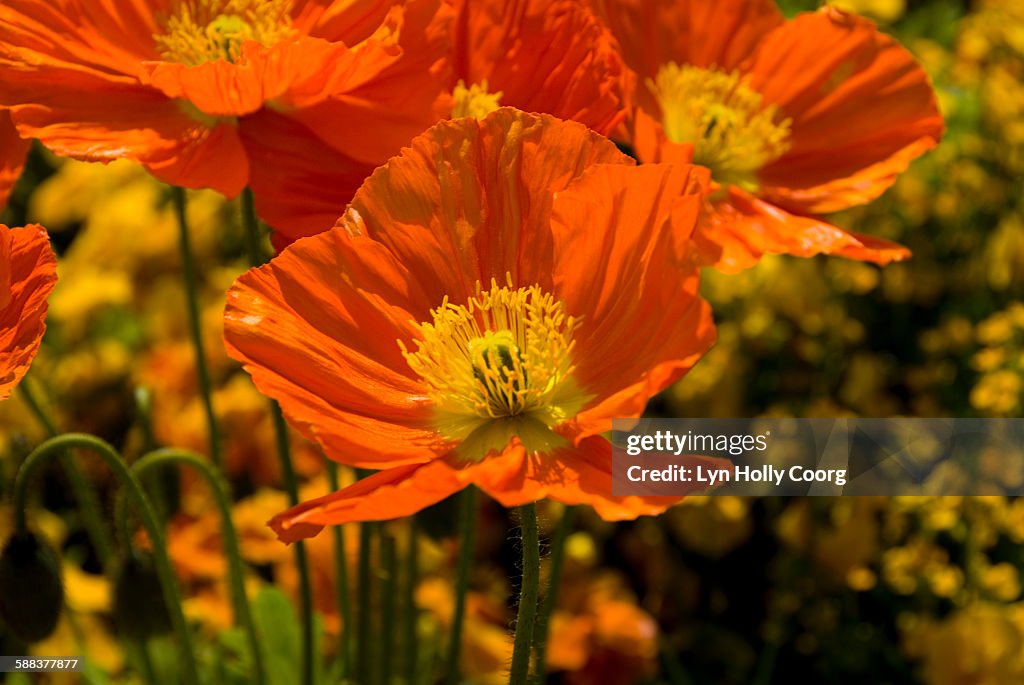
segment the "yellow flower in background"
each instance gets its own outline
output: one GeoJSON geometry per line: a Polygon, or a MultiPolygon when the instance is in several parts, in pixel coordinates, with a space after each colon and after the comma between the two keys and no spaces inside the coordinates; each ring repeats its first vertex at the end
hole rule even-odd
{"type": "Polygon", "coordinates": [[[942,621],[922,623],[906,631],[905,639],[912,654],[922,657],[922,677],[927,685],[1003,685],[1024,682],[1024,605],[1004,606],[978,603],[956,612],[942,621]]]}

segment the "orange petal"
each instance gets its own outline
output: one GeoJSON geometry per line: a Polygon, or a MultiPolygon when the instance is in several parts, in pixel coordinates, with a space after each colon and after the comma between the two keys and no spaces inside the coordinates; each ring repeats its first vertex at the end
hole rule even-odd
{"type": "Polygon", "coordinates": [[[471,85],[487,82],[490,93],[502,91],[501,104],[526,111],[548,113],[563,119],[578,121],[606,135],[624,119],[623,66],[617,48],[609,32],[594,15],[585,0],[457,0],[458,15],[456,35],[456,77],[471,85]]]}
{"type": "MultiPolygon", "coordinates": [[[[377,473],[339,491],[300,504],[272,518],[268,523],[282,541],[291,542],[318,534],[323,527],[361,521],[389,520],[410,515],[438,502],[472,483],[506,507],[518,506],[547,498],[565,503],[591,505],[604,520],[630,520],[642,515],[657,515],[686,495],[683,491],[677,496],[640,496],[618,497],[612,495],[612,451],[610,443],[602,437],[591,437],[582,441],[578,447],[565,447],[548,454],[530,454],[515,440],[503,452],[493,454],[478,462],[452,463],[449,458],[440,458],[425,464],[402,466],[377,473]]],[[[700,456],[680,458],[688,462],[718,465],[722,460],[700,456]]],[[[695,485],[692,492],[703,490],[695,485]]]]}
{"type": "Polygon", "coordinates": [[[753,266],[765,254],[787,254],[804,258],[818,254],[833,254],[881,264],[905,259],[911,255],[906,248],[883,240],[851,233],[817,218],[793,215],[778,207],[757,198],[736,187],[729,187],[727,198],[714,202],[707,220],[699,225],[696,238],[703,262],[722,271],[734,273],[753,266]]]}
{"type": "Polygon", "coordinates": [[[233,125],[192,118],[179,103],[137,82],[141,61],[157,57],[152,46],[152,16],[131,0],[119,0],[117,12],[107,4],[65,2],[58,6],[37,0],[19,0],[0,6],[0,107],[10,107],[12,119],[23,138],[37,138],[58,155],[103,162],[126,158],[145,165],[157,177],[169,183],[194,188],[211,187],[232,198],[246,185],[248,166],[233,125]],[[148,50],[139,51],[139,37],[125,37],[125,29],[138,27],[150,43],[148,50]]]}
{"type": "Polygon", "coordinates": [[[431,274],[431,280],[420,285],[437,304],[447,295],[455,302],[465,302],[474,293],[476,281],[504,280],[506,272],[526,285],[539,284],[550,289],[550,255],[542,246],[550,245],[549,214],[552,197],[594,163],[633,164],[610,141],[574,122],[563,122],[544,115],[531,115],[504,107],[480,121],[465,119],[440,123],[412,142],[408,149],[375,172],[358,193],[341,223],[349,231],[366,235],[387,245],[414,274],[431,274]]]}
{"type": "Polygon", "coordinates": [[[39,348],[45,329],[45,317],[47,309],[47,299],[56,284],[56,260],[45,230],[37,225],[11,229],[0,224],[0,400],[7,399],[13,389],[26,373],[39,348]]]}
{"type": "Polygon", "coordinates": [[[438,0],[413,0],[394,8],[388,20],[395,24],[353,49],[352,75],[344,88],[333,93],[330,99],[299,109],[286,109],[286,113],[318,135],[329,146],[355,160],[377,166],[398,153],[403,146],[449,112],[452,105],[447,88],[450,77],[447,55],[450,50],[450,35],[453,12],[446,2],[438,0]],[[400,50],[397,57],[386,57],[397,45],[400,50]]]}
{"type": "Polygon", "coordinates": [[[642,78],[639,87],[643,90],[643,79],[655,77],[660,66],[668,62],[731,70],[750,54],[765,34],[784,22],[774,0],[596,0],[590,0],[619,42],[626,62],[642,78]]]}
{"type": "Polygon", "coordinates": [[[762,197],[800,213],[832,212],[869,201],[883,192],[913,159],[937,144],[944,127],[928,77],[911,55],[892,38],[879,32],[871,21],[828,7],[818,12],[801,15],[768,35],[749,64],[750,85],[792,120],[792,146],[786,154],[760,172],[762,197]]]}
{"type": "Polygon", "coordinates": [[[555,198],[553,213],[555,293],[566,302],[567,310],[581,320],[574,357],[577,367],[576,378],[584,390],[597,395],[598,402],[580,414],[576,422],[585,436],[611,429],[611,418],[640,416],[649,398],[682,376],[713,343],[715,335],[709,306],[697,295],[698,277],[690,239],[703,205],[709,179],[708,170],[690,165],[646,165],[639,167],[597,165],[555,198]]]}
{"type": "Polygon", "coordinates": [[[435,456],[438,441],[433,432],[422,428],[430,419],[424,391],[402,356],[397,340],[411,338],[411,324],[427,319],[436,301],[425,299],[419,285],[383,245],[337,229],[296,243],[265,266],[243,274],[229,291],[225,319],[225,342],[229,355],[243,363],[259,390],[279,401],[286,416],[309,439],[319,441],[329,455],[352,465],[380,468],[427,461],[435,456]]]}
{"type": "Polygon", "coordinates": [[[376,473],[341,490],[300,504],[273,517],[268,523],[282,541],[289,543],[317,535],[324,526],[361,521],[389,520],[413,514],[437,502],[462,489],[467,483],[459,478],[456,471],[441,459],[426,464],[403,466],[376,473]]]}
{"type": "Polygon", "coordinates": [[[663,163],[688,164],[692,162],[694,145],[690,143],[676,143],[669,140],[665,134],[661,122],[650,115],[642,109],[638,109],[634,112],[632,132],[632,142],[636,156],[642,163],[663,163]]]}
{"type": "Polygon", "coordinates": [[[239,132],[251,162],[250,185],[254,193],[257,214],[274,229],[275,246],[280,250],[296,239],[321,233],[332,228],[360,186],[374,170],[373,165],[357,161],[325,145],[317,135],[299,123],[282,114],[265,109],[246,118],[239,132]]]}
{"type": "Polygon", "coordinates": [[[7,110],[0,110],[0,210],[3,209],[14,186],[21,174],[30,145],[30,141],[22,139],[18,134],[7,110]]]}
{"type": "MultiPolygon", "coordinates": [[[[582,440],[577,446],[560,448],[549,454],[530,454],[521,448],[511,447],[499,455],[493,455],[477,463],[463,466],[461,474],[506,507],[517,506],[546,498],[573,505],[584,504],[591,506],[604,520],[630,520],[642,515],[657,515],[680,500],[683,496],[620,497],[612,496],[612,446],[604,437],[594,436],[582,440]]],[[[716,460],[697,457],[702,463],[716,460]]],[[[694,493],[701,488],[694,487],[694,493]]]]}
{"type": "Polygon", "coordinates": [[[386,20],[393,7],[402,4],[402,0],[312,0],[295,0],[292,7],[293,25],[299,32],[334,42],[339,42],[353,46],[367,39],[377,31],[386,20]]]}
{"type": "Polygon", "coordinates": [[[267,105],[282,111],[314,105],[334,95],[362,87],[400,57],[399,47],[372,40],[355,51],[343,44],[307,37],[302,37],[265,47],[252,40],[242,46],[242,58],[236,63],[219,60],[192,66],[178,63],[152,62],[145,64],[142,82],[162,91],[168,98],[186,100],[206,115],[232,117],[250,114],[267,105]]]}

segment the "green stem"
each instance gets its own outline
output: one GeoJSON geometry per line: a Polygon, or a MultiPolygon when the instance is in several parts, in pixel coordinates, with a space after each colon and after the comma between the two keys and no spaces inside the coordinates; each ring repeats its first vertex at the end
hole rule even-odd
{"type": "Polygon", "coordinates": [[[404,631],[405,681],[408,685],[412,685],[416,680],[418,661],[418,624],[419,614],[415,596],[418,578],[418,559],[419,547],[417,518],[414,514],[409,520],[409,543],[406,561],[404,611],[404,631]]]}
{"type": "MultiPolygon", "coordinates": [[[[97,493],[83,473],[78,463],[70,452],[63,452],[58,458],[61,467],[67,476],[82,517],[83,525],[93,545],[101,565],[107,570],[114,557],[114,542],[103,521],[101,504],[97,493]]],[[[25,377],[18,387],[24,401],[51,439],[59,434],[56,424],[47,413],[33,391],[31,379],[25,377]]]]}
{"type": "Polygon", "coordinates": [[[241,197],[241,204],[242,222],[246,252],[251,266],[261,266],[266,260],[261,244],[261,238],[258,219],[255,212],[254,199],[251,189],[247,187],[243,191],[241,197]]]}
{"type": "Polygon", "coordinates": [[[356,666],[357,682],[361,685],[369,685],[372,672],[372,645],[371,641],[372,621],[372,595],[371,548],[374,530],[375,526],[373,522],[364,521],[360,522],[358,572],[358,578],[357,653],[356,666]]]}
{"type": "Polygon", "coordinates": [[[242,628],[247,637],[255,671],[254,682],[260,684],[267,682],[263,657],[244,584],[244,568],[238,535],[234,524],[227,485],[220,473],[200,456],[181,449],[159,449],[145,455],[133,464],[131,469],[141,480],[142,474],[167,464],[184,464],[194,469],[206,480],[220,514],[224,551],[228,564],[228,578],[231,589],[235,623],[242,628]]]}
{"type": "Polygon", "coordinates": [[[523,574],[514,640],[512,661],[509,681],[509,685],[525,685],[529,675],[530,661],[538,600],[540,567],[539,536],[536,507],[533,503],[518,507],[522,536],[523,574]]]}
{"type": "MultiPolygon", "coordinates": [[[[353,643],[352,638],[353,628],[350,597],[344,526],[332,526],[334,541],[335,589],[339,615],[341,619],[342,629],[341,639],[342,669],[341,673],[343,678],[347,677],[350,671],[353,657],[353,643]]],[[[327,473],[330,487],[332,491],[340,491],[340,483],[337,464],[333,461],[327,460],[327,473]]]]}
{"type": "Polygon", "coordinates": [[[159,685],[160,682],[156,675],[153,663],[149,653],[148,646],[144,641],[131,641],[128,646],[131,652],[133,652],[139,668],[142,672],[143,680],[147,685],[159,685]]]}
{"type": "Polygon", "coordinates": [[[446,662],[447,684],[454,685],[459,682],[460,674],[459,664],[464,620],[469,583],[469,577],[476,546],[477,510],[477,489],[471,485],[463,490],[460,495],[459,524],[460,545],[456,576],[455,601],[446,662]]]}
{"type": "MultiPolygon", "coordinates": [[[[312,685],[314,681],[314,623],[312,586],[306,547],[303,541],[299,541],[294,544],[294,555],[300,582],[300,607],[302,627],[302,685],[312,685]]],[[[299,502],[298,480],[294,470],[287,428],[280,406],[276,401],[271,401],[271,411],[274,424],[277,448],[282,475],[290,506],[296,506],[299,502]]]]}
{"type": "MultiPolygon", "coordinates": [[[[314,678],[314,625],[312,584],[306,547],[302,540],[294,543],[294,554],[300,582],[300,607],[302,626],[302,684],[312,685],[314,678]]],[[[298,481],[293,464],[287,426],[278,402],[271,400],[271,411],[275,432],[275,440],[284,484],[291,507],[299,503],[298,481]]],[[[254,268],[265,262],[260,249],[260,229],[254,206],[254,199],[251,190],[246,188],[241,195],[242,219],[249,261],[254,268]]]]}
{"type": "Polygon", "coordinates": [[[384,574],[381,595],[382,609],[381,613],[380,640],[382,657],[380,660],[382,668],[380,682],[384,685],[390,685],[394,663],[395,619],[397,580],[397,563],[396,542],[394,536],[381,527],[380,545],[381,553],[381,566],[384,574]]]}
{"type": "Polygon", "coordinates": [[[78,448],[89,450],[100,456],[114,473],[132,501],[151,542],[154,561],[172,623],[179,638],[184,672],[187,680],[195,685],[199,683],[198,670],[192,641],[182,607],[182,602],[176,579],[168,554],[163,532],[148,497],[118,452],[111,445],[100,439],[86,434],[66,434],[48,440],[38,447],[26,458],[16,477],[13,501],[16,529],[21,532],[27,531],[26,505],[29,486],[34,475],[50,456],[58,454],[63,450],[78,448]]]}
{"type": "Polygon", "coordinates": [[[220,438],[212,396],[212,387],[202,335],[201,321],[198,297],[195,261],[191,245],[189,228],[186,211],[185,190],[179,187],[172,187],[173,204],[179,228],[179,242],[186,299],[187,316],[194,350],[197,378],[208,429],[208,442],[211,460],[219,467],[222,463],[220,438]]]}
{"type": "Polygon", "coordinates": [[[571,506],[566,506],[551,544],[551,551],[548,587],[541,603],[535,631],[535,647],[534,684],[539,685],[545,680],[546,660],[546,651],[549,634],[550,620],[557,598],[557,593],[564,563],[565,555],[565,543],[574,520],[576,509],[571,506]]]}

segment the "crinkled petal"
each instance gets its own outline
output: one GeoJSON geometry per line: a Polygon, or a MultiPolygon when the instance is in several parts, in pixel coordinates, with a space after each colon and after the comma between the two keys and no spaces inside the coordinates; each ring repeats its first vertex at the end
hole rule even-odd
{"type": "Polygon", "coordinates": [[[803,14],[767,35],[749,64],[750,85],[792,120],[791,146],[787,153],[760,171],[761,196],[792,211],[803,213],[831,212],[870,201],[882,193],[912,160],[937,144],[944,127],[929,79],[910,53],[890,37],[878,31],[871,21],[828,7],[818,12],[803,14]]]}
{"type": "Polygon", "coordinates": [[[0,211],[4,208],[11,192],[21,174],[30,145],[30,141],[22,139],[19,135],[10,118],[9,112],[0,109],[0,211]]]}
{"type": "Polygon", "coordinates": [[[567,310],[581,320],[574,357],[577,369],[575,377],[582,389],[598,399],[574,421],[586,436],[611,429],[611,418],[640,416],[649,398],[683,375],[713,343],[715,335],[709,306],[697,295],[698,279],[691,237],[704,204],[708,183],[708,170],[690,165],[646,165],[635,168],[618,165],[595,166],[555,198],[553,213],[555,294],[566,302],[567,310]]]}
{"type": "Polygon", "coordinates": [[[0,224],[0,400],[7,399],[13,389],[26,373],[39,348],[44,332],[48,298],[56,283],[56,259],[45,230],[37,225],[14,229],[0,224]]]}
{"type": "Polygon", "coordinates": [[[296,243],[265,266],[243,274],[229,291],[225,319],[225,345],[230,356],[242,362],[261,392],[279,401],[286,416],[308,439],[319,441],[329,456],[349,464],[379,468],[426,461],[436,456],[438,437],[425,427],[430,417],[425,390],[409,369],[396,341],[412,337],[411,325],[426,318],[435,302],[426,299],[407,269],[382,245],[337,229],[296,243]]]}
{"type": "Polygon", "coordinates": [[[455,77],[469,84],[488,83],[489,93],[502,92],[501,104],[526,111],[548,113],[563,119],[578,121],[606,135],[625,118],[624,71],[619,52],[608,30],[595,16],[585,0],[458,0],[455,77]]]}
{"type": "Polygon", "coordinates": [[[702,262],[723,271],[734,273],[755,265],[764,254],[785,254],[807,258],[817,254],[832,254],[884,265],[893,261],[900,261],[910,256],[909,250],[894,243],[846,231],[819,218],[795,215],[735,187],[729,187],[727,198],[714,202],[708,219],[700,224],[696,238],[702,262]]]}

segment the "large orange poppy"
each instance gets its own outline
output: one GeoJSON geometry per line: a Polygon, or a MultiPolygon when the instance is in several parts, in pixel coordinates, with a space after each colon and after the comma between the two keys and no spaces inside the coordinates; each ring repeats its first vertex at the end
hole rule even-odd
{"type": "Polygon", "coordinates": [[[609,141],[577,123],[502,107],[482,120],[463,118],[437,124],[369,178],[333,231],[296,242],[267,265],[242,275],[229,291],[224,336],[229,354],[242,362],[261,391],[278,400],[291,423],[337,461],[383,471],[341,491],[302,504],[271,521],[280,538],[289,541],[313,535],[325,524],[404,517],[473,483],[508,507],[545,498],[592,505],[604,518],[617,519],[662,511],[673,498],[611,497],[611,446],[601,433],[610,429],[612,417],[639,417],[648,399],[684,374],[712,343],[715,334],[708,305],[697,295],[697,270],[686,268],[691,235],[704,199],[707,171],[690,165],[635,165],[609,141]]]}
{"type": "Polygon", "coordinates": [[[551,114],[559,118],[578,121],[606,135],[624,120],[626,112],[623,93],[626,73],[619,52],[609,31],[595,15],[586,0],[455,0],[457,11],[454,66],[455,116],[485,114],[504,104],[525,111],[551,114]]]}
{"type": "Polygon", "coordinates": [[[38,224],[16,229],[0,224],[0,400],[7,399],[13,389],[25,375],[39,348],[45,328],[47,300],[56,283],[56,261],[46,231],[38,224]]]}
{"type": "Polygon", "coordinates": [[[22,137],[36,138],[58,154],[93,161],[129,158],[142,164],[161,180],[188,188],[211,187],[232,198],[248,184],[255,190],[259,214],[290,237],[328,229],[365,176],[448,110],[447,75],[442,72],[449,43],[451,9],[441,0],[8,0],[0,6],[0,106],[8,107],[22,137]],[[293,192],[311,175],[322,179],[325,168],[337,169],[333,178],[319,181],[317,195],[293,192]],[[317,213],[317,204],[325,203],[330,211],[317,213]]]}
{"type": "Polygon", "coordinates": [[[729,271],[751,266],[763,253],[784,253],[804,256],[827,252],[880,263],[908,257],[906,248],[875,238],[847,232],[813,216],[870,201],[883,192],[914,158],[936,145],[944,128],[928,78],[909,53],[869,21],[829,7],[785,21],[772,0],[591,0],[620,42],[626,64],[637,73],[632,141],[642,162],[685,160],[708,166],[717,185],[710,219],[698,235],[705,260],[729,271]]]}
{"type": "Polygon", "coordinates": [[[21,139],[10,118],[9,113],[5,110],[0,110],[0,211],[4,208],[14,186],[21,174],[29,147],[29,141],[21,139]]]}

